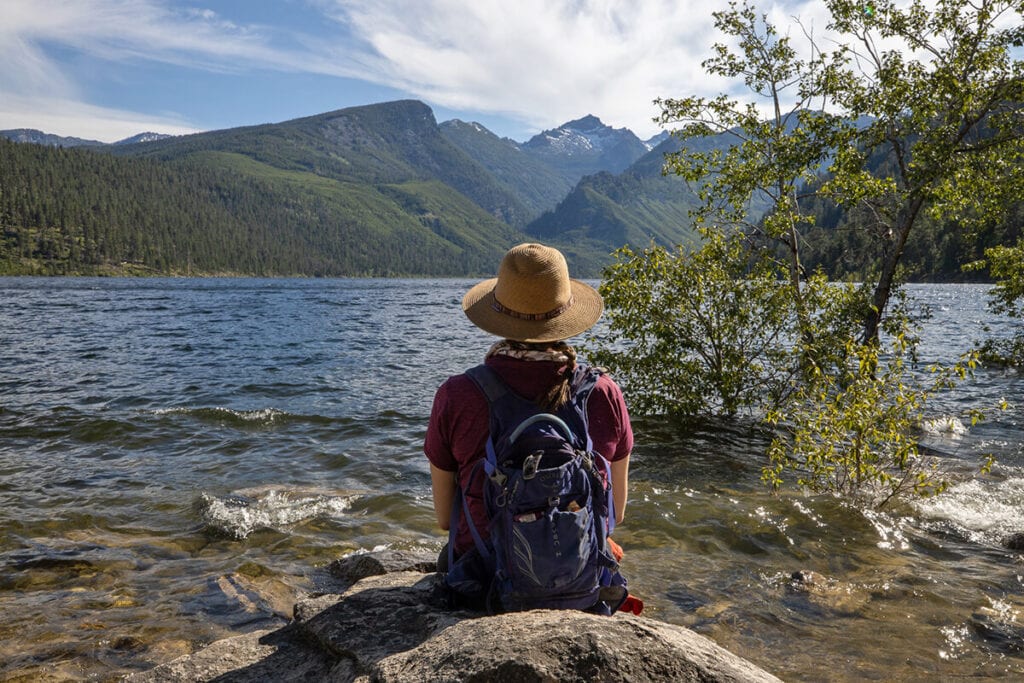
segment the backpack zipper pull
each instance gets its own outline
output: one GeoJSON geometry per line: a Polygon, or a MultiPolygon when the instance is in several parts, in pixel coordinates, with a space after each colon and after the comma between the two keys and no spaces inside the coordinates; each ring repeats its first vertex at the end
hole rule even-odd
{"type": "Polygon", "coordinates": [[[535,477],[539,468],[540,461],[543,455],[543,451],[539,450],[532,453],[525,458],[522,469],[523,475],[523,479],[529,480],[535,477]]]}

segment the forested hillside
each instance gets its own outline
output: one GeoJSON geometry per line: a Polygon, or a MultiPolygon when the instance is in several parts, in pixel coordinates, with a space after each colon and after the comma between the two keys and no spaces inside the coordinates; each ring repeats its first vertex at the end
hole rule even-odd
{"type": "MultiPolygon", "coordinates": [[[[969,229],[952,221],[925,216],[908,240],[900,263],[905,280],[915,282],[987,281],[989,277],[987,269],[965,271],[964,266],[983,258],[986,248],[1015,243],[1024,233],[1024,200],[1009,207],[1006,219],[1000,222],[969,229]]],[[[820,269],[836,280],[860,280],[870,275],[868,271],[878,260],[887,241],[880,238],[877,218],[864,209],[845,212],[831,203],[816,197],[804,204],[804,210],[815,217],[814,226],[806,230],[802,256],[804,267],[809,271],[820,269]]],[[[879,169],[885,161],[877,160],[879,169]]]]}
{"type": "MultiPolygon", "coordinates": [[[[593,116],[547,133],[535,154],[474,124],[452,122],[440,127],[426,104],[408,100],[345,109],[295,120],[144,142],[76,150],[4,142],[0,150],[0,273],[229,273],[269,275],[491,275],[505,248],[530,238],[521,228],[568,193],[577,172],[558,167],[557,148],[576,157],[584,149],[588,169],[622,162],[625,147],[634,158],[645,147],[629,131],[610,129],[593,116]],[[586,131],[573,128],[572,124],[588,123],[586,131]]],[[[545,238],[564,249],[576,274],[596,277],[618,243],[616,234],[598,240],[552,235],[545,238]]]]}
{"type": "Polygon", "coordinates": [[[343,110],[283,123],[232,129],[133,145],[76,150],[7,143],[0,150],[0,224],[3,228],[0,256],[1,272],[82,273],[103,272],[234,273],[277,275],[457,275],[491,273],[505,248],[526,237],[514,226],[524,223],[529,212],[512,192],[442,136],[429,108],[418,102],[405,101],[343,110]]]}
{"type": "Polygon", "coordinates": [[[492,272],[506,245],[519,238],[518,232],[437,181],[425,180],[377,185],[337,182],[300,169],[275,169],[239,153],[199,153],[178,159],[121,158],[89,150],[46,147],[0,141],[0,274],[176,273],[181,274],[241,273],[261,275],[449,275],[492,272]]]}

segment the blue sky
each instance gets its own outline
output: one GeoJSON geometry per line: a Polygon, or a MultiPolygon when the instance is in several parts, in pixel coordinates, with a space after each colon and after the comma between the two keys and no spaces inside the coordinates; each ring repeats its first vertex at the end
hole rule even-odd
{"type": "MultiPolygon", "coordinates": [[[[700,65],[716,39],[709,8],[726,4],[685,0],[0,0],[0,129],[33,128],[56,134],[113,141],[147,130],[175,134],[287,120],[356,105],[408,98],[420,99],[432,107],[439,122],[454,118],[479,122],[497,134],[522,141],[540,131],[590,113],[609,125],[629,128],[645,139],[657,133],[655,98],[718,94],[725,86],[707,78],[700,65]]],[[[821,2],[762,5],[779,22],[795,14],[805,19],[819,11],[821,2]]]]}

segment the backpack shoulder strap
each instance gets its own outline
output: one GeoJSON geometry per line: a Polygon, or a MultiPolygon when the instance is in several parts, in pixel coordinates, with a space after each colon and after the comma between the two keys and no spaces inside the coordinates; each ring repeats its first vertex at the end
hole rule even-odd
{"type": "Polygon", "coordinates": [[[591,450],[591,443],[589,435],[589,422],[587,410],[587,402],[600,376],[602,371],[584,364],[578,364],[574,370],[570,383],[570,396],[569,403],[562,409],[570,411],[577,417],[583,429],[582,433],[587,451],[591,450]]]}
{"type": "MultiPolygon", "coordinates": [[[[587,408],[587,402],[601,375],[607,373],[604,369],[581,364],[575,369],[571,387],[571,400],[572,406],[582,421],[586,431],[586,449],[588,453],[593,453],[593,445],[589,431],[589,422],[587,408]]],[[[611,484],[611,466],[609,461],[603,455],[594,459],[603,471],[604,480],[607,484],[606,508],[608,512],[607,519],[607,535],[614,530],[615,524],[614,501],[611,484]]]]}
{"type": "MultiPolygon", "coordinates": [[[[448,567],[454,566],[454,548],[459,519],[460,515],[465,519],[476,548],[482,557],[490,559],[491,554],[473,519],[466,496],[461,486],[457,486],[449,524],[448,567]]],[[[508,387],[493,370],[483,365],[478,365],[464,372],[481,390],[487,399],[490,413],[490,406],[509,393],[508,387]]],[[[475,464],[469,478],[471,482],[477,477],[477,473],[482,469],[488,477],[494,472],[494,449],[492,441],[488,436],[486,448],[488,456],[475,464]]]]}
{"type": "Polygon", "coordinates": [[[489,433],[486,443],[486,455],[483,461],[484,470],[487,477],[491,477],[495,473],[497,460],[495,445],[495,440],[500,426],[497,414],[501,411],[494,408],[517,397],[495,371],[485,365],[481,364],[466,370],[465,375],[471,379],[483,393],[488,403],[489,417],[489,433]]]}
{"type": "Polygon", "coordinates": [[[585,412],[587,401],[599,378],[605,372],[601,369],[584,364],[580,364],[574,369],[571,384],[571,399],[574,405],[585,412]]]}
{"type": "Polygon", "coordinates": [[[499,377],[495,371],[485,365],[481,364],[466,370],[465,373],[482,391],[490,404],[496,403],[511,392],[503,380],[499,377]]]}

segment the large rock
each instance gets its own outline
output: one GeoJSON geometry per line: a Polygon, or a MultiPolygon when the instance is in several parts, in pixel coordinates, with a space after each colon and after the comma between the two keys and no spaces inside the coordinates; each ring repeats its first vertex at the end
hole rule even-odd
{"type": "Polygon", "coordinates": [[[195,654],[127,678],[132,682],[195,681],[243,682],[258,681],[538,681],[779,681],[775,677],[688,629],[632,615],[598,616],[572,611],[541,610],[490,616],[447,610],[439,593],[435,575],[424,571],[432,558],[391,553],[356,555],[333,564],[330,571],[343,584],[352,583],[344,592],[302,600],[295,607],[295,620],[286,627],[220,641],[195,654]]]}

